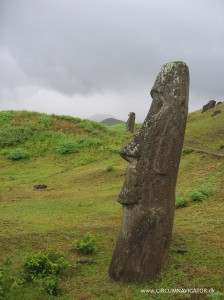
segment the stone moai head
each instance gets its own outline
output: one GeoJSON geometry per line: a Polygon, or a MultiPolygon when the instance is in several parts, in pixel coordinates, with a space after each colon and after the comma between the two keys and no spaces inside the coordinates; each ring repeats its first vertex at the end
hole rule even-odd
{"type": "Polygon", "coordinates": [[[134,139],[121,150],[120,155],[129,163],[127,169],[125,181],[122,189],[118,197],[118,202],[122,204],[123,208],[123,216],[122,225],[112,260],[109,273],[114,280],[127,281],[135,281],[144,282],[154,277],[159,271],[167,255],[168,246],[169,246],[172,232],[175,198],[175,189],[178,170],[186,123],[188,109],[189,75],[188,67],[185,63],[177,61],[166,64],[162,67],[151,90],[151,95],[153,99],[150,109],[141,129],[134,139]]]}

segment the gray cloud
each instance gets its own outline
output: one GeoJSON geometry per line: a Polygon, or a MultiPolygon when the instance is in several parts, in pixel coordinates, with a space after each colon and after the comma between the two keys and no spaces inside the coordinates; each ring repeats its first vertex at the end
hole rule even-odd
{"type": "Polygon", "coordinates": [[[58,111],[63,111],[66,105],[69,113],[73,104],[80,113],[84,109],[87,115],[91,106],[90,114],[99,113],[103,106],[108,114],[112,111],[121,117],[125,118],[129,110],[138,110],[142,119],[145,115],[149,105],[149,91],[160,68],[166,62],[176,60],[183,60],[189,65],[191,77],[190,102],[191,109],[200,108],[204,102],[210,99],[224,100],[223,82],[224,74],[224,4],[222,0],[180,0],[125,0],[121,1],[115,0],[38,0],[1,0],[0,5],[0,62],[2,71],[0,77],[0,101],[1,109],[7,109],[15,104],[15,109],[19,107],[51,112],[49,103],[53,112],[58,111]],[[52,99],[48,98],[50,94],[57,98],[54,106],[52,99]],[[40,95],[47,98],[41,101],[40,95]]]}

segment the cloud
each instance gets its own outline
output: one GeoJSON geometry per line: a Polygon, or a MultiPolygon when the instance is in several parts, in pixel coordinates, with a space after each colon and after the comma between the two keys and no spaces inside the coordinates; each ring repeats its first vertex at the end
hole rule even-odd
{"type": "MultiPolygon", "coordinates": [[[[224,68],[223,52],[224,48],[224,6],[223,1],[219,0],[208,1],[176,0],[167,1],[163,0],[125,0],[121,1],[115,0],[38,0],[2,0],[0,6],[1,29],[0,34],[0,62],[4,70],[0,78],[0,104],[3,109],[8,109],[7,104],[18,101],[21,107],[29,107],[37,110],[44,106],[53,107],[59,111],[63,110],[65,106],[71,107],[76,106],[77,110],[82,112],[91,110],[90,114],[98,113],[104,108],[104,113],[112,113],[106,109],[117,110],[117,115],[125,117],[130,110],[138,110],[142,117],[145,112],[146,94],[148,95],[157,74],[163,64],[169,61],[182,60],[189,65],[191,77],[190,100],[191,109],[199,108],[208,100],[212,98],[220,100],[224,98],[223,86],[224,68]],[[45,99],[41,101],[40,95],[45,99]]],[[[148,96],[147,105],[151,101],[148,96]]]]}

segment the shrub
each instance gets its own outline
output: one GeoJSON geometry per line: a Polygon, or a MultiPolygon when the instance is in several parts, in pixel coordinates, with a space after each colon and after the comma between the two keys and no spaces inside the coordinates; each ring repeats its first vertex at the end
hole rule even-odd
{"type": "Polygon", "coordinates": [[[42,278],[46,277],[50,275],[55,275],[59,274],[62,270],[69,267],[69,263],[64,259],[64,254],[61,252],[50,252],[46,254],[44,254],[40,252],[40,253],[32,255],[26,256],[24,260],[23,270],[24,274],[24,278],[28,281],[32,281],[36,278],[42,278]]]}
{"type": "Polygon", "coordinates": [[[108,166],[106,170],[108,171],[106,172],[109,172],[114,171],[114,167],[112,166],[108,166]]]}
{"type": "Polygon", "coordinates": [[[222,143],[219,145],[219,149],[224,149],[224,143],[222,143]]]}
{"type": "Polygon", "coordinates": [[[20,126],[18,126],[6,125],[0,129],[0,146],[4,147],[15,146],[19,144],[21,144],[25,142],[31,138],[36,130],[36,128],[33,123],[25,122],[20,126]]]}
{"type": "Polygon", "coordinates": [[[7,159],[14,161],[20,160],[23,159],[28,159],[30,158],[30,154],[25,150],[18,148],[16,149],[14,149],[10,151],[9,152],[7,156],[7,159]]]}
{"type": "Polygon", "coordinates": [[[58,274],[60,273],[65,269],[66,269],[70,266],[69,262],[65,260],[64,255],[64,253],[60,251],[48,251],[47,255],[49,260],[54,264],[54,268],[53,269],[57,275],[58,274]]]}
{"type": "Polygon", "coordinates": [[[28,281],[32,281],[37,277],[43,277],[47,276],[52,273],[53,273],[52,268],[53,267],[52,262],[51,262],[46,254],[39,253],[34,255],[28,256],[26,256],[24,260],[24,267],[23,265],[24,273],[24,278],[28,281]]]}
{"type": "Polygon", "coordinates": [[[176,209],[184,207],[186,207],[188,202],[187,201],[187,200],[179,198],[181,199],[178,199],[177,197],[176,201],[175,206],[176,209]]]}
{"type": "Polygon", "coordinates": [[[207,197],[213,192],[211,189],[202,188],[197,190],[198,191],[207,197]]]}
{"type": "Polygon", "coordinates": [[[59,281],[58,274],[64,270],[70,267],[70,265],[64,258],[64,253],[59,251],[56,252],[50,251],[47,254],[41,253],[36,254],[25,257],[24,261],[23,270],[23,275],[25,280],[29,282],[33,282],[33,283],[38,285],[47,292],[52,295],[57,295],[59,291],[59,281]]]}
{"type": "Polygon", "coordinates": [[[183,148],[182,150],[182,154],[185,155],[189,154],[193,152],[193,150],[188,148],[183,148]]]}
{"type": "Polygon", "coordinates": [[[14,146],[20,143],[24,142],[24,138],[21,136],[20,131],[19,129],[11,125],[6,125],[0,129],[0,146],[4,147],[13,146],[14,146]]]}
{"type": "Polygon", "coordinates": [[[48,277],[41,278],[37,278],[33,281],[36,283],[39,285],[40,285],[41,289],[54,296],[57,296],[60,290],[59,285],[59,279],[55,276],[46,276],[48,277]]]}
{"type": "Polygon", "coordinates": [[[197,202],[201,202],[207,199],[207,196],[204,194],[199,190],[194,190],[196,191],[193,191],[190,195],[191,200],[197,202]]]}
{"type": "Polygon", "coordinates": [[[84,236],[82,240],[80,241],[75,242],[74,246],[77,251],[84,254],[91,254],[96,252],[97,251],[97,247],[96,243],[95,238],[91,233],[87,232],[84,236]]]}
{"type": "Polygon", "coordinates": [[[68,139],[63,140],[59,141],[57,145],[56,144],[55,152],[58,154],[70,154],[79,152],[80,145],[79,147],[79,145],[76,141],[68,139]]]}

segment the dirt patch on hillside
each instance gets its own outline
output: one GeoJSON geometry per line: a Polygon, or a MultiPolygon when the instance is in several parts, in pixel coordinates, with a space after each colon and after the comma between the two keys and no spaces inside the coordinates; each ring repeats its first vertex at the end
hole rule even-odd
{"type": "Polygon", "coordinates": [[[55,131],[59,131],[68,134],[84,134],[84,132],[83,128],[80,128],[77,124],[70,122],[69,122],[65,120],[59,120],[55,118],[53,118],[52,123],[52,130],[55,131]]]}

